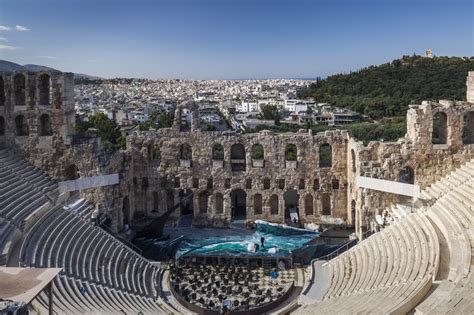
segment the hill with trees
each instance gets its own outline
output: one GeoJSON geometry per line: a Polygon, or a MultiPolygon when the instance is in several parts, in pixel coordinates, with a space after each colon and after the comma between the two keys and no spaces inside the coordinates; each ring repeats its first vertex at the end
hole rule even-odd
{"type": "Polygon", "coordinates": [[[306,89],[300,91],[300,97],[305,98],[312,97],[318,102],[328,102],[335,106],[348,108],[375,119],[384,117],[405,116],[409,104],[418,103],[424,100],[454,99],[459,100],[465,100],[466,86],[466,78],[469,71],[474,71],[474,57],[441,57],[427,58],[414,55],[406,56],[378,66],[371,66],[352,73],[332,75],[325,79],[318,79],[306,89]]]}

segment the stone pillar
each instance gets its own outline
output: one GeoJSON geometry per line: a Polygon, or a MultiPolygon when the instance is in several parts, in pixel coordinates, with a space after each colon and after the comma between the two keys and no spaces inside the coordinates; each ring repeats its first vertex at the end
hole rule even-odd
{"type": "Polygon", "coordinates": [[[466,96],[467,102],[474,103],[474,71],[469,71],[466,83],[467,87],[467,91],[466,96]]]}

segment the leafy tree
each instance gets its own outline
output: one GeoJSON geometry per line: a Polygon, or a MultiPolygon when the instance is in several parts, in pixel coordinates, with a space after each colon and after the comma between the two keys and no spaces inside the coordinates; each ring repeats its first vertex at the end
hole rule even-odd
{"type": "Polygon", "coordinates": [[[102,145],[105,150],[110,152],[116,150],[120,148],[125,149],[125,138],[121,134],[118,125],[112,120],[108,118],[106,114],[102,113],[97,113],[89,117],[89,122],[78,122],[76,125],[76,131],[78,135],[84,135],[89,128],[95,128],[99,137],[101,138],[102,145]]]}
{"type": "Polygon", "coordinates": [[[224,149],[222,145],[217,143],[214,145],[212,150],[213,160],[223,160],[224,158],[224,149]]]}
{"type": "Polygon", "coordinates": [[[264,159],[264,150],[262,145],[260,144],[256,144],[252,146],[251,157],[255,160],[259,160],[264,159]]]}

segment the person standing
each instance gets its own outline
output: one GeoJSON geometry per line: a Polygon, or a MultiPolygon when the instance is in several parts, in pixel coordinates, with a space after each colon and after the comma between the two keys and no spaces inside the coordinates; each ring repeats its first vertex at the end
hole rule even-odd
{"type": "Polygon", "coordinates": [[[262,236],[260,240],[261,243],[261,247],[264,248],[265,246],[264,247],[265,240],[266,239],[262,236]]]}

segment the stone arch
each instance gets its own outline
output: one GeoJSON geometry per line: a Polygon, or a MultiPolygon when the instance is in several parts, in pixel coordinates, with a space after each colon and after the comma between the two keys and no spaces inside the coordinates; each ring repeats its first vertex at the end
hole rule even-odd
{"type": "Polygon", "coordinates": [[[50,82],[51,80],[49,74],[45,73],[41,73],[37,78],[37,82],[39,95],[39,105],[50,105],[50,89],[51,85],[50,82]]]}
{"type": "Polygon", "coordinates": [[[399,175],[399,182],[404,183],[410,184],[414,184],[415,182],[415,174],[413,168],[409,166],[407,166],[400,170],[399,175]]]}
{"type": "Polygon", "coordinates": [[[206,214],[208,211],[208,193],[205,191],[203,191],[199,193],[198,197],[198,201],[199,213],[202,214],[206,214]]]}
{"type": "Polygon", "coordinates": [[[20,73],[14,76],[13,81],[13,86],[15,105],[26,105],[26,79],[24,75],[20,73]]]}
{"type": "Polygon", "coordinates": [[[330,194],[326,193],[325,193],[321,195],[322,209],[322,214],[325,215],[331,215],[331,210],[332,212],[331,205],[331,198],[330,194]]]}
{"type": "Polygon", "coordinates": [[[474,111],[468,111],[463,117],[463,143],[466,144],[474,144],[474,111]]]}
{"type": "Polygon", "coordinates": [[[192,160],[192,150],[191,146],[187,143],[183,143],[181,146],[180,151],[180,159],[183,160],[192,160]]]}
{"type": "Polygon", "coordinates": [[[220,193],[216,193],[215,196],[215,210],[216,214],[222,214],[223,212],[223,195],[220,193]]]}
{"type": "Polygon", "coordinates": [[[247,207],[246,202],[247,196],[246,192],[242,189],[238,188],[239,189],[233,189],[230,194],[231,204],[231,213],[232,219],[245,219],[247,216],[247,207]]]}
{"type": "Polygon", "coordinates": [[[0,76],[0,106],[4,106],[5,104],[5,86],[3,76],[0,76]]]}
{"type": "Polygon", "coordinates": [[[181,207],[181,216],[188,215],[193,216],[194,214],[193,192],[191,189],[190,189],[186,189],[185,191],[181,190],[179,194],[180,199],[183,200],[181,207]]]}
{"type": "Polygon", "coordinates": [[[271,215],[278,215],[279,213],[279,199],[277,195],[276,194],[272,194],[269,201],[270,205],[270,211],[271,215]]]}
{"type": "Polygon", "coordinates": [[[74,164],[70,164],[65,170],[65,179],[68,180],[74,180],[79,178],[80,177],[78,167],[74,164]]]}
{"type": "Polygon", "coordinates": [[[262,145],[258,143],[256,144],[254,144],[251,149],[251,158],[254,160],[263,160],[264,158],[264,149],[262,145]]]}
{"type": "Polygon", "coordinates": [[[26,119],[24,115],[17,115],[15,119],[16,135],[19,136],[26,136],[29,134],[29,130],[28,125],[26,119]]]}
{"type": "Polygon", "coordinates": [[[356,157],[354,149],[351,149],[351,160],[352,172],[355,173],[356,171],[356,157]]]}
{"type": "Polygon", "coordinates": [[[5,134],[5,120],[3,116],[0,116],[0,136],[4,136],[5,134]]]}
{"type": "Polygon", "coordinates": [[[232,171],[245,171],[246,167],[246,153],[244,145],[239,143],[238,143],[231,145],[231,165],[232,171]]]}
{"type": "Polygon", "coordinates": [[[283,195],[285,208],[285,219],[291,221],[291,213],[296,213],[299,219],[299,196],[296,190],[292,189],[288,189],[283,195]]]}
{"type": "Polygon", "coordinates": [[[48,136],[52,135],[51,120],[49,115],[47,114],[43,114],[39,117],[38,126],[38,135],[41,136],[48,136]]]}
{"type": "Polygon", "coordinates": [[[130,204],[128,196],[125,196],[123,200],[122,207],[122,211],[123,225],[127,224],[128,226],[130,223],[130,204]]]}
{"type": "Polygon", "coordinates": [[[332,167],[332,148],[330,144],[326,143],[323,143],[319,148],[319,166],[322,168],[328,167],[332,167]]]}
{"type": "Polygon", "coordinates": [[[285,147],[285,160],[288,161],[296,161],[297,159],[297,147],[296,145],[292,143],[288,143],[285,147]]]}
{"type": "Polygon", "coordinates": [[[221,161],[224,160],[224,150],[223,146],[219,143],[215,143],[212,148],[212,159],[217,161],[221,161]]]}
{"type": "Polygon", "coordinates": [[[262,195],[260,194],[255,194],[253,198],[254,214],[256,215],[258,215],[262,214],[263,204],[262,195]]]}
{"type": "Polygon", "coordinates": [[[311,194],[307,194],[305,197],[305,215],[314,215],[314,200],[312,195],[311,194]]]}
{"type": "Polygon", "coordinates": [[[448,134],[448,121],[447,114],[444,112],[439,111],[441,112],[438,112],[433,115],[432,128],[432,144],[447,144],[448,134]]]}
{"type": "Polygon", "coordinates": [[[157,191],[153,191],[152,196],[153,194],[153,207],[152,212],[159,212],[159,195],[157,191]]]}

